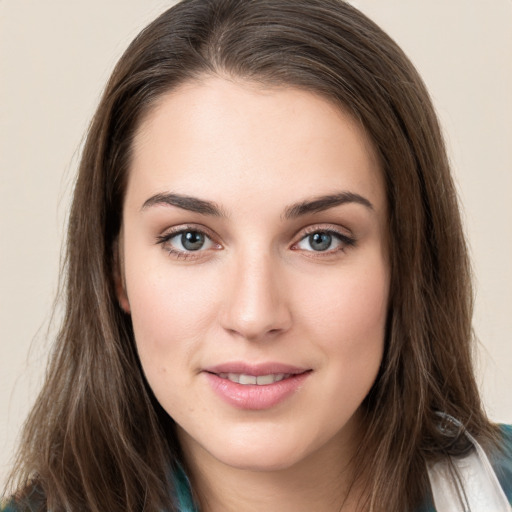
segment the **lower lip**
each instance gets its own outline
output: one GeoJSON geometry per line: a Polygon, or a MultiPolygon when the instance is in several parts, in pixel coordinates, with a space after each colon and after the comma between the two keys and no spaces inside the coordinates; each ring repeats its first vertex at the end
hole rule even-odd
{"type": "Polygon", "coordinates": [[[215,374],[204,372],[214,392],[230,405],[240,409],[253,410],[263,410],[272,408],[282,402],[296,392],[303,384],[311,372],[308,371],[303,373],[294,375],[272,384],[264,385],[244,385],[233,382],[228,379],[222,378],[215,374]]]}

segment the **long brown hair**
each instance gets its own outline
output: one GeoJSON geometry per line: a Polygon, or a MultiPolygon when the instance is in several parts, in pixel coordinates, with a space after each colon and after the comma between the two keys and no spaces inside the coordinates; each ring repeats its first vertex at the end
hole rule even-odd
{"type": "Polygon", "coordinates": [[[372,510],[406,511],[419,503],[429,488],[425,463],[462,448],[439,427],[438,410],[456,417],[468,431],[484,442],[493,439],[493,429],[482,409],[472,367],[472,297],[470,271],[455,191],[437,118],[422,80],[400,49],[379,27],[342,0],[185,0],[155,19],[131,44],[113,72],[91,124],[82,157],[70,217],[67,243],[65,317],[50,360],[45,385],[27,422],[11,485],[39,497],[41,508],[92,511],[175,510],[171,475],[181,455],[170,418],[163,412],[144,379],[137,356],[130,319],[117,304],[114,288],[114,245],[119,231],[133,135],[142,118],[164,93],[182,83],[206,75],[229,76],[267,84],[299,87],[321,95],[352,114],[363,126],[378,152],[387,189],[392,284],[385,354],[379,375],[363,406],[366,433],[358,454],[358,469],[367,486],[366,506],[372,510]]]}

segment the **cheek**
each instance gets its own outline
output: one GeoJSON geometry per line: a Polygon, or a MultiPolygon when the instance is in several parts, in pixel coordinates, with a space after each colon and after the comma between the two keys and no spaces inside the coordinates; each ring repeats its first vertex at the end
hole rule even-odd
{"type": "Polygon", "coordinates": [[[316,406],[325,411],[325,417],[332,421],[332,428],[336,429],[356,411],[373,385],[381,364],[383,354],[388,304],[389,285],[388,268],[383,259],[375,259],[374,264],[348,267],[333,274],[330,280],[322,280],[323,287],[314,286],[313,281],[309,287],[310,293],[301,297],[300,302],[305,305],[302,310],[302,323],[309,339],[313,341],[322,353],[322,366],[328,369],[322,376],[322,384],[325,400],[316,406]],[[328,406],[339,412],[334,416],[329,413],[328,406]]]}
{"type": "Polygon", "coordinates": [[[137,350],[145,376],[157,399],[167,411],[180,411],[187,406],[180,398],[191,383],[190,363],[196,341],[202,328],[198,323],[197,304],[195,309],[191,307],[192,296],[191,288],[181,289],[180,284],[164,271],[147,268],[143,271],[136,269],[129,275],[130,268],[127,264],[127,281],[133,327],[137,350]]]}
{"type": "Polygon", "coordinates": [[[211,273],[203,272],[185,267],[178,269],[167,264],[161,255],[157,255],[155,264],[150,261],[142,268],[137,264],[140,260],[134,254],[132,259],[126,262],[126,278],[135,338],[142,363],[153,360],[155,364],[161,365],[166,361],[165,356],[169,354],[180,355],[180,359],[174,358],[169,360],[181,362],[181,358],[202,338],[216,316],[215,301],[212,290],[216,289],[215,283],[211,283],[211,273]]]}
{"type": "Polygon", "coordinates": [[[304,306],[301,311],[303,322],[311,332],[324,345],[326,350],[337,350],[363,352],[383,343],[387,313],[389,282],[387,267],[382,263],[371,266],[371,272],[364,269],[343,269],[329,280],[324,280],[321,288],[312,283],[304,288],[310,291],[305,293],[299,300],[304,306]]]}
{"type": "Polygon", "coordinates": [[[389,282],[386,265],[375,265],[370,272],[359,272],[355,269],[331,282],[323,294],[317,289],[310,300],[316,306],[310,310],[307,323],[310,338],[317,340],[318,346],[322,350],[325,364],[329,369],[323,382],[325,397],[322,407],[329,405],[340,413],[334,417],[325,412],[327,418],[331,418],[335,429],[340,421],[346,421],[359,407],[373,385],[381,364],[383,355],[388,304],[389,282]]]}

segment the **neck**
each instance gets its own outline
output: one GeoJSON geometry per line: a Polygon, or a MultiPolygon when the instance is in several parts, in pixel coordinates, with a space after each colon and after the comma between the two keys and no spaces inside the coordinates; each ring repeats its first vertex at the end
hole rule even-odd
{"type": "Polygon", "coordinates": [[[346,440],[346,433],[338,439],[333,439],[316,451],[292,466],[274,470],[260,470],[242,469],[227,465],[210,455],[201,447],[187,439],[182,431],[180,436],[193,488],[199,499],[201,512],[254,512],[264,510],[268,512],[291,512],[316,510],[314,512],[355,512],[361,493],[361,484],[354,481],[354,461],[356,444],[341,441],[343,436],[346,440]]]}

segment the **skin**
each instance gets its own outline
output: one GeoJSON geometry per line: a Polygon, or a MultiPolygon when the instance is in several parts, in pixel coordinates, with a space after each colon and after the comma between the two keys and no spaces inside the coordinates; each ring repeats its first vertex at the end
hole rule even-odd
{"type": "Polygon", "coordinates": [[[360,406],[376,377],[382,359],[389,290],[389,265],[387,257],[387,210],[382,175],[372,147],[361,127],[348,115],[323,98],[295,88],[271,88],[215,77],[206,77],[165,94],[142,121],[135,138],[123,212],[123,223],[119,242],[120,266],[117,282],[119,303],[132,318],[137,347],[145,375],[159,402],[175,420],[191,478],[204,510],[330,511],[354,509],[358,485],[352,486],[352,461],[361,429],[360,406]],[[276,361],[309,371],[297,390],[276,405],[262,410],[245,410],[227,403],[213,391],[204,368],[235,360],[255,364],[276,361]],[[296,216],[291,215],[291,206],[348,191],[367,201],[351,201],[296,216]],[[192,211],[157,200],[169,192],[214,203],[221,215],[192,211]],[[186,251],[176,230],[202,231],[208,236],[200,250],[186,251]],[[334,231],[328,249],[314,250],[310,234],[334,231]]]}

